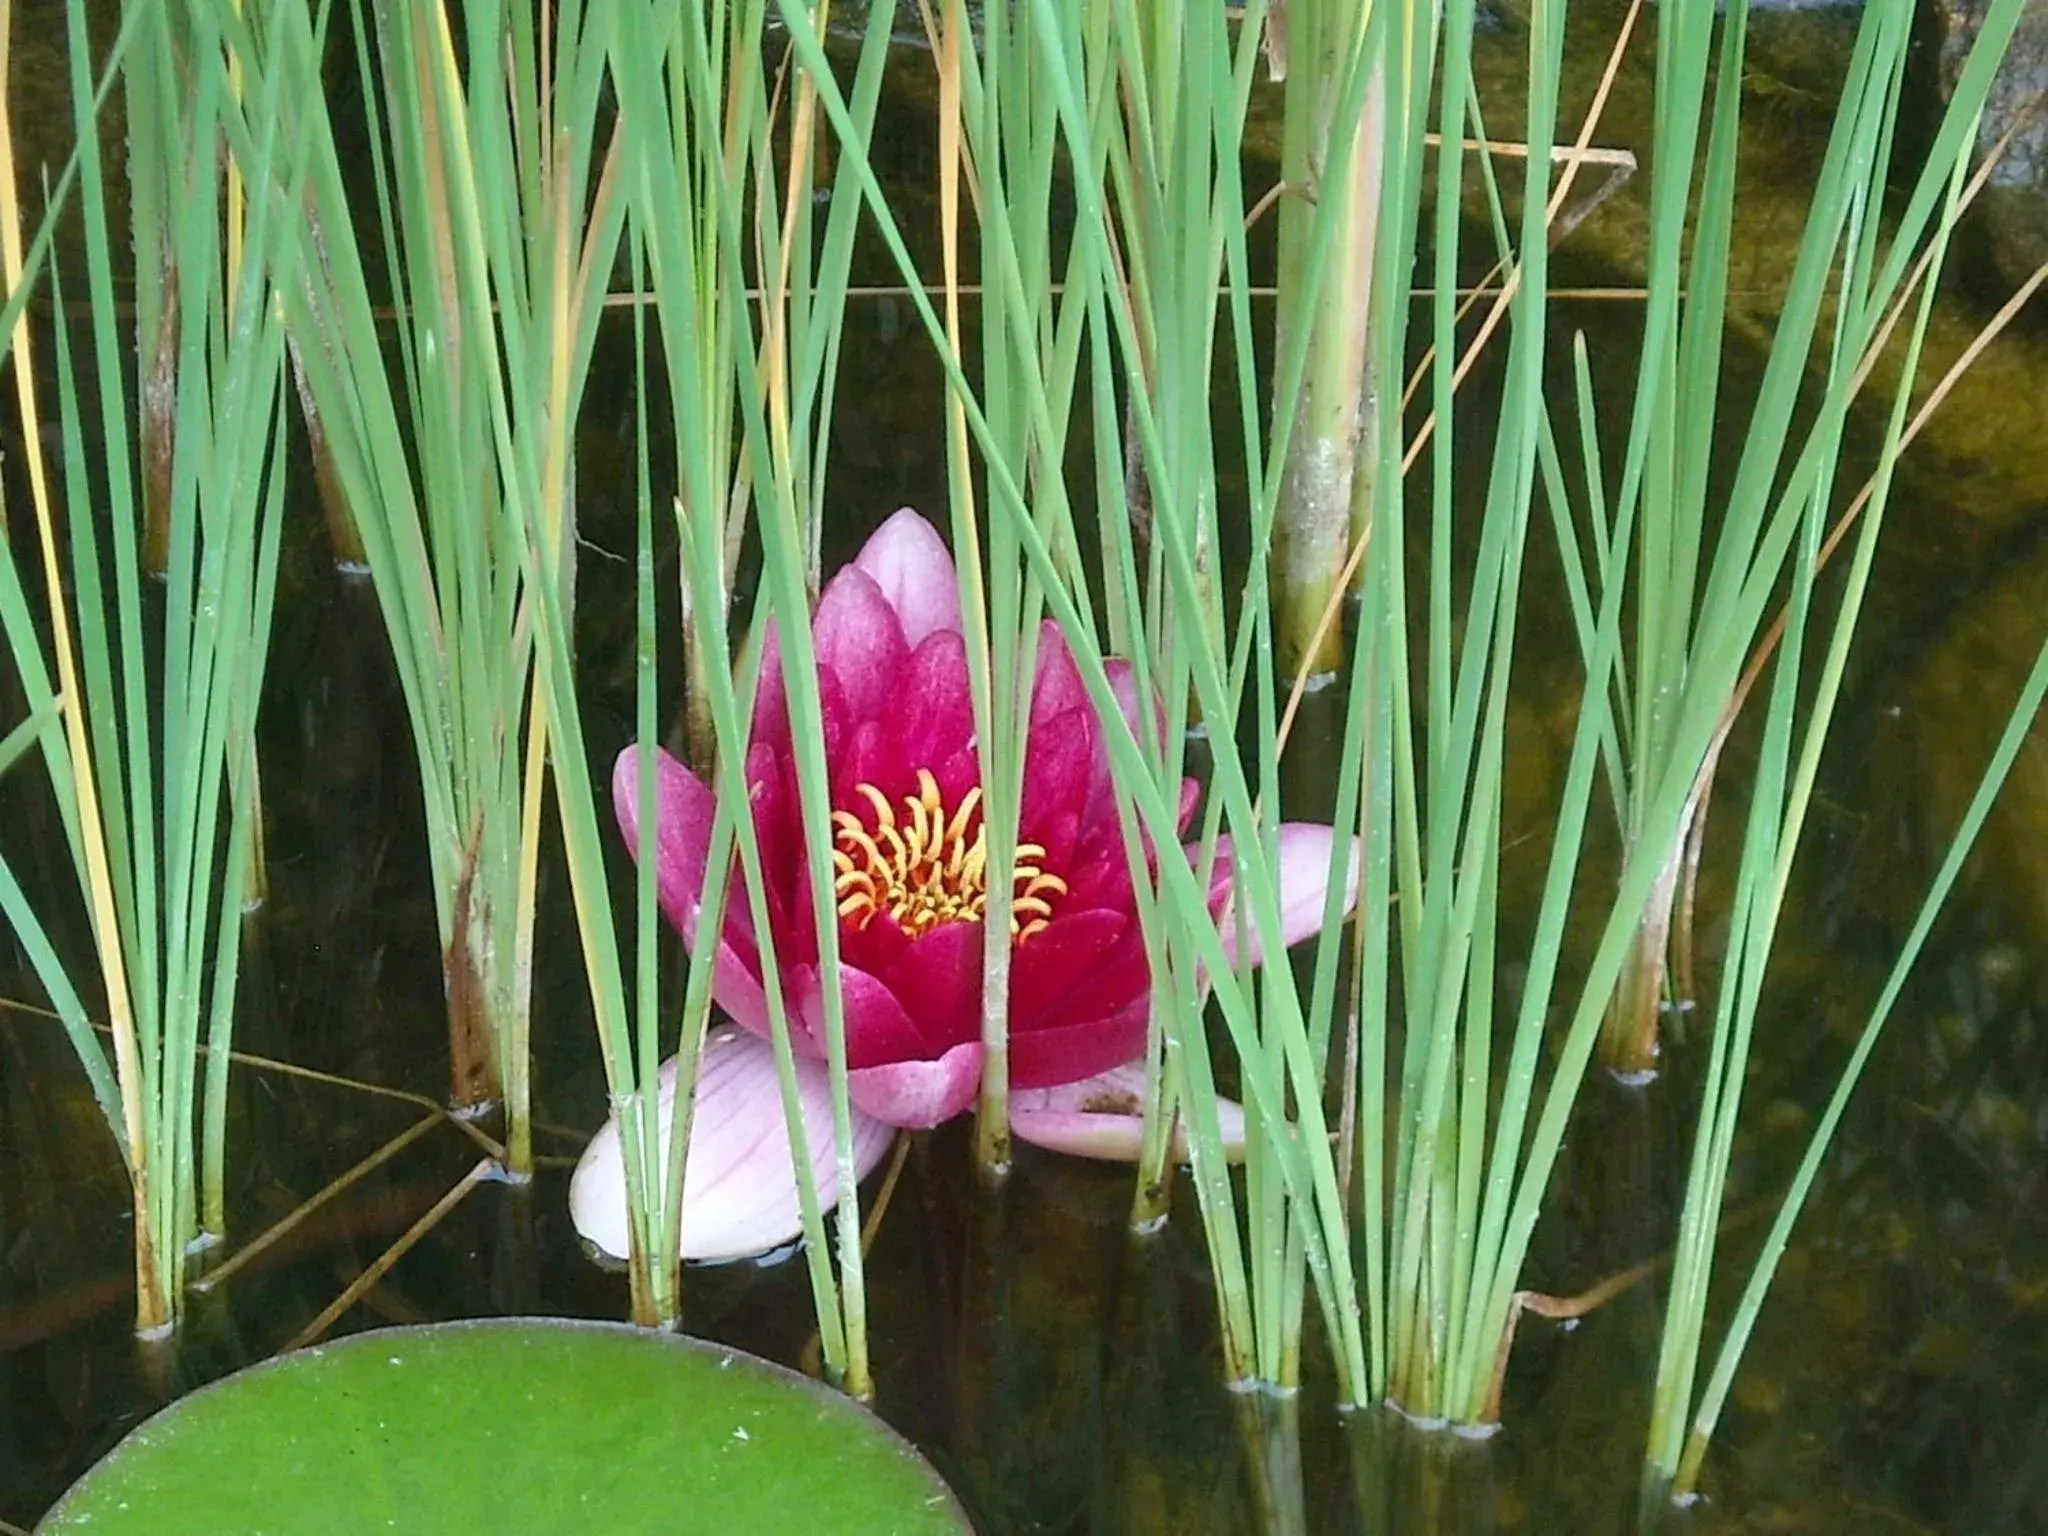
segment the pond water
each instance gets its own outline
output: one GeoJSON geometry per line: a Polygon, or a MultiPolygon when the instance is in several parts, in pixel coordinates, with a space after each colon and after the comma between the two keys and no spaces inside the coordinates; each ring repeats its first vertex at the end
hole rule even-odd
{"type": "MultiPolygon", "coordinates": [[[[1630,1530],[1661,1309],[1655,1261],[1669,1246],[1694,1100],[1693,1054],[1680,1036],[1647,1091],[1589,1084],[1525,1278],[1561,1296],[1648,1262],[1652,1272],[1574,1327],[1525,1320],[1508,1377],[1503,1432],[1482,1443],[1425,1433],[1384,1411],[1337,1415],[1321,1361],[1296,1404],[1241,1397],[1219,1387],[1213,1293],[1190,1199],[1154,1239],[1127,1236],[1128,1176],[1025,1149],[1005,1188],[981,1187],[959,1125],[916,1138],[872,1251],[868,1289],[879,1411],[930,1455],[985,1532],[1630,1530]]],[[[1880,1050],[1781,1273],[1708,1463],[1705,1503],[1669,1519],[1673,1529],[1992,1532],[2048,1528],[2048,1096],[2042,955],[2048,952],[2048,758],[2031,749],[1880,1050]]],[[[2033,336],[2003,341],[1903,474],[1871,610],[1774,969],[1730,1210],[1775,1201],[1961,809],[2039,634],[2048,557],[2041,542],[2048,357],[2033,336]]],[[[475,1148],[447,1127],[419,1140],[194,1309],[176,1345],[147,1351],[133,1341],[125,1180],[60,1032],[30,1008],[0,1006],[0,1520],[27,1526],[117,1437],[165,1399],[280,1348],[462,1176],[475,1148]]],[[[434,1098],[446,1089],[446,1039],[414,767],[371,591],[332,568],[310,508],[288,553],[264,724],[271,900],[248,924],[239,1046],[266,1057],[434,1098]]],[[[531,1189],[480,1186],[341,1319],[337,1328],[519,1312],[623,1316],[624,1280],[586,1263],[566,1216],[567,1164],[605,1105],[560,872],[546,874],[534,1039],[544,1169],[531,1189]]],[[[857,300],[833,449],[834,562],[896,505],[944,506],[939,377],[900,300],[857,300]]],[[[418,1105],[278,1070],[237,1075],[230,1148],[234,1231],[252,1235],[420,1117],[418,1105]]],[[[583,427],[582,677],[593,756],[605,764],[631,732],[631,649],[607,614],[627,613],[632,407],[625,368],[599,365],[583,427]]],[[[1799,185],[1827,130],[1827,75],[1849,25],[1840,14],[1761,24],[1743,253],[1758,296],[1780,280],[1798,233],[1799,185]]],[[[809,1291],[800,1263],[689,1272],[688,1329],[792,1364],[812,1350],[809,1291]]],[[[1532,602],[1510,821],[1542,834],[1573,707],[1571,642],[1554,603],[1532,602]]],[[[1626,283],[1643,210],[1625,186],[1561,250],[1559,282],[1626,283]]],[[[1559,305],[1614,383],[1633,366],[1632,307],[1590,298],[1559,305]]],[[[894,176],[929,184],[925,89],[914,57],[898,72],[894,176]]],[[[1742,786],[1726,782],[1698,930],[1710,986],[1742,786]]],[[[54,823],[10,782],[0,825],[24,867],[56,849],[54,823]]],[[[1950,350],[2004,295],[1968,261],[1936,331],[1950,350]]],[[[1646,143],[1647,38],[1601,141],[1646,143]]],[[[1312,701],[1296,751],[1309,764],[1333,758],[1335,701],[1312,701]]],[[[1761,356],[1769,311],[1737,317],[1736,400],[1761,356]]],[[[1746,1275],[1760,1223],[1730,1232],[1719,1273],[1746,1275]]],[[[1614,13],[1589,6],[1581,46],[1596,71],[1614,13]]],[[[10,946],[0,949],[0,993],[33,1002],[10,946]]],[[[1507,17],[1497,45],[1505,79],[1519,38],[1507,17]]],[[[1330,787],[1308,782],[1292,814],[1314,813],[1330,787]]]]}

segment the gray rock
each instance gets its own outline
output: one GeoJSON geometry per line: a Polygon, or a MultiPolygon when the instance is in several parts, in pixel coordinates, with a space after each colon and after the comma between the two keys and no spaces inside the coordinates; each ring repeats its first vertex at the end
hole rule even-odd
{"type": "MultiPolygon", "coordinates": [[[[2013,286],[2023,281],[2048,255],[2048,111],[2037,106],[2048,89],[2048,2],[2028,0],[2005,60],[1992,85],[1980,125],[1977,151],[1988,155],[2010,129],[2014,134],[1978,200],[1977,210],[2001,276],[2013,286]]],[[[1935,0],[1934,9],[1940,34],[1940,76],[1943,98],[1947,99],[1968,58],[1988,12],[1990,0],[1935,0]]]]}

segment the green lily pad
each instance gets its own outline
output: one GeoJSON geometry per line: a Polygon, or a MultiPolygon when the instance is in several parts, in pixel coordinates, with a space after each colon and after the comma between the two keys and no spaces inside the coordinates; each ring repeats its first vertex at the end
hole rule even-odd
{"type": "Polygon", "coordinates": [[[367,1532],[615,1533],[764,1530],[955,1534],[969,1527],[945,1485],[903,1440],[855,1402],[780,1367],[701,1341],[606,1323],[522,1319],[463,1322],[372,1332],[272,1360],[186,1396],[137,1428],[57,1504],[37,1532],[144,1533],[153,1536],[360,1536],[367,1532]]]}

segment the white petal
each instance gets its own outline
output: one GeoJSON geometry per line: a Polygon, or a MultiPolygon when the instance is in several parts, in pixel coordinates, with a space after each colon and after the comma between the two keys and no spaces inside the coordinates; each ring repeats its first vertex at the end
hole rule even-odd
{"type": "MultiPolygon", "coordinates": [[[[801,1229],[797,1189],[772,1046],[749,1031],[728,1028],[710,1033],[701,1058],[685,1175],[680,1254],[687,1260],[729,1260],[768,1253],[800,1236],[801,1229]]],[[[622,1259],[628,1252],[628,1219],[619,1120],[616,1113],[590,1140],[570,1182],[570,1211],[578,1233],[606,1255],[622,1259]]],[[[830,1080],[823,1064],[799,1055],[795,1068],[808,1152],[822,1210],[829,1212],[840,1198],[833,1144],[830,1080]]],[[[863,1177],[880,1160],[895,1130],[850,1106],[857,1172],[863,1177]]],[[[667,1158],[677,1065],[673,1058],[661,1067],[659,1104],[661,1156],[667,1158]]]]}
{"type": "MultiPolygon", "coordinates": [[[[1027,1142],[1066,1154],[1109,1161],[1136,1162],[1144,1131],[1141,1111],[1146,1067],[1139,1062],[1116,1067],[1090,1078],[1052,1088],[1013,1091],[1009,1102],[1012,1133],[1027,1142]]],[[[1225,1155],[1231,1162],[1242,1160],[1245,1139],[1244,1113],[1240,1104],[1219,1097],[1215,1102],[1225,1155]]],[[[1172,1153],[1177,1161],[1187,1161],[1188,1151],[1184,1122],[1176,1125],[1172,1153]]]]}

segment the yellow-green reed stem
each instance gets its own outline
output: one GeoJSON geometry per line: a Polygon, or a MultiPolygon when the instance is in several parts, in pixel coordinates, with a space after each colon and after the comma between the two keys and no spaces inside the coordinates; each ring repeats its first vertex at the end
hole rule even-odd
{"type": "Polygon", "coordinates": [[[1343,641],[1339,626],[1321,627],[1325,611],[1336,597],[1354,530],[1354,509],[1369,509],[1375,456],[1364,441],[1372,416],[1369,332],[1384,148],[1385,84],[1377,69],[1358,118],[1335,124],[1341,67],[1361,42],[1370,10],[1312,2],[1289,6],[1286,27],[1287,75],[1284,97],[1282,179],[1291,191],[1280,202],[1281,244],[1276,323],[1283,344],[1290,328],[1308,328],[1311,363],[1299,395],[1274,401],[1275,411],[1296,415],[1272,539],[1279,662],[1289,674],[1305,665],[1314,674],[1329,674],[1341,660],[1343,641]],[[1312,291],[1303,291],[1300,268],[1310,222],[1325,215],[1340,220],[1342,233],[1333,272],[1312,291]],[[1331,132],[1351,133],[1347,174],[1340,183],[1327,174],[1331,132]]]}
{"type": "MultiPolygon", "coordinates": [[[[99,792],[88,741],[70,616],[60,596],[66,588],[58,549],[55,507],[43,451],[33,356],[26,314],[16,305],[9,343],[38,543],[65,728],[66,780],[76,812],[83,889],[92,922],[113,1047],[123,1116],[117,1129],[126,1160],[134,1212],[137,1331],[151,1332],[168,1325],[177,1307],[155,1253],[151,1164],[142,1063],[99,792]]],[[[22,293],[25,269],[17,169],[12,148],[11,112],[0,113],[0,269],[11,301],[22,293]]],[[[0,79],[12,79],[8,45],[13,35],[11,0],[0,0],[0,79]]]]}

